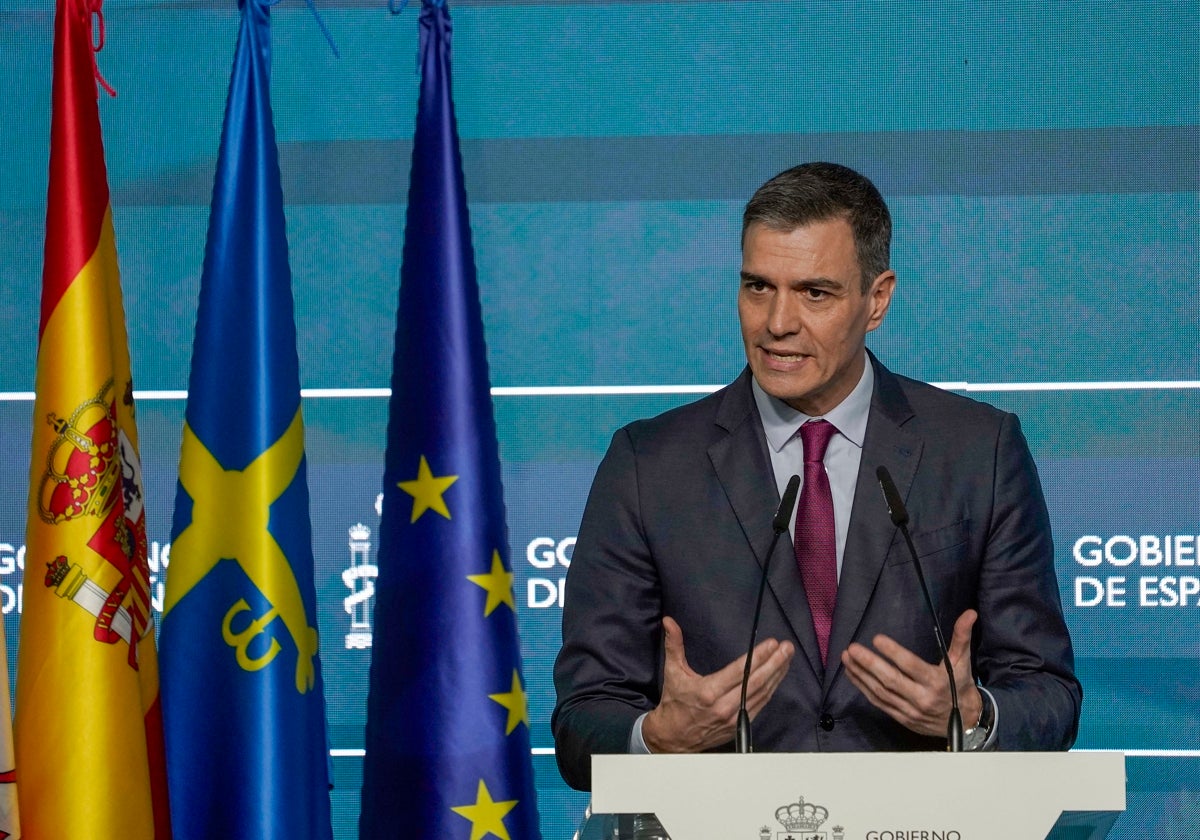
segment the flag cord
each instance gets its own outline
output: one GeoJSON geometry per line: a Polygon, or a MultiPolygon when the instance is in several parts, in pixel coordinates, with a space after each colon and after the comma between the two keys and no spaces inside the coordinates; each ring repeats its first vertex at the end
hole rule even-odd
{"type": "MultiPolygon", "coordinates": [[[[397,6],[397,0],[388,0],[387,5],[388,10],[391,14],[396,15],[402,13],[408,4],[409,0],[400,0],[397,6]]],[[[446,0],[423,0],[425,4],[440,8],[445,5],[446,0]]]]}
{"type": "MultiPolygon", "coordinates": [[[[305,0],[305,2],[330,47],[332,52],[336,58],[340,59],[340,53],[333,38],[331,33],[320,14],[313,0],[305,0]]],[[[265,5],[269,7],[277,5],[282,0],[265,0],[265,5]]]]}
{"type": "Polygon", "coordinates": [[[92,60],[94,75],[99,88],[103,88],[106,93],[113,98],[117,96],[116,92],[104,78],[99,69],[96,55],[103,49],[105,41],[105,28],[104,19],[101,9],[103,0],[93,0],[89,8],[90,15],[89,24],[89,30],[91,34],[92,60]]]}

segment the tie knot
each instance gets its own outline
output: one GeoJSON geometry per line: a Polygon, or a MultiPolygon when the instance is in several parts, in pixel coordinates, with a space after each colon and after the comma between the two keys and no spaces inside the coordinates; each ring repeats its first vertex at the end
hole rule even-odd
{"type": "Polygon", "coordinates": [[[801,426],[799,431],[803,446],[805,463],[818,463],[822,462],[829,443],[832,437],[837,431],[836,427],[826,420],[808,421],[801,426]]]}

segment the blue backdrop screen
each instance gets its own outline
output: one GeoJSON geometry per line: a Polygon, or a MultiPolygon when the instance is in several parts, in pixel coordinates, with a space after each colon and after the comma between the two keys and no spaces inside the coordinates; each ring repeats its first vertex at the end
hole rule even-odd
{"type": "MultiPolygon", "coordinates": [[[[454,4],[454,80],[501,448],[544,836],[569,837],[587,801],[557,777],[548,725],[565,574],[591,476],[617,426],[677,405],[735,377],[744,362],[735,316],[741,205],[762,180],[801,160],[835,159],[875,179],[894,210],[897,299],[870,346],[891,368],[1018,412],[1039,464],[1054,525],[1058,577],[1086,694],[1078,748],[1128,750],[1129,806],[1113,837],[1192,837],[1200,827],[1200,568],[1200,358],[1195,280],[1200,274],[1200,21],[1190,3],[1092,3],[642,2],[635,0],[479,0],[454,4]],[[604,393],[603,386],[640,386],[636,392],[604,393]]],[[[416,94],[416,8],[392,18],[382,0],[318,2],[343,58],[335,59],[303,3],[275,6],[273,93],[306,389],[385,389],[389,378],[416,94]]],[[[237,21],[234,2],[109,0],[100,69],[120,95],[100,103],[136,384],[140,392],[186,388],[213,173],[237,21]]],[[[4,175],[0,182],[0,336],[0,594],[13,664],[24,574],[24,525],[47,177],[53,12],[47,0],[11,0],[0,14],[6,93],[0,109],[4,175]]],[[[356,836],[371,604],[352,567],[374,561],[387,399],[344,390],[304,400],[322,645],[333,748],[335,834],[356,836]]],[[[163,395],[142,397],[138,406],[155,584],[164,579],[184,402],[163,395]]]]}

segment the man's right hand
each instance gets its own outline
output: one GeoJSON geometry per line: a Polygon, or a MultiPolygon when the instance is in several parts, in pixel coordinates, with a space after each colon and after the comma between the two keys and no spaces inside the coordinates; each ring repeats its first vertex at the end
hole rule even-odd
{"type": "MultiPolygon", "coordinates": [[[[703,677],[691,669],[686,660],[682,631],[672,618],[663,618],[665,658],[662,698],[657,708],[647,714],[642,724],[642,737],[652,753],[696,753],[733,740],[740,700],[745,655],[712,674],[703,677]]],[[[747,685],[747,710],[752,720],[765,707],[786,673],[796,649],[791,643],[769,639],[755,646],[752,668],[747,685]]]]}

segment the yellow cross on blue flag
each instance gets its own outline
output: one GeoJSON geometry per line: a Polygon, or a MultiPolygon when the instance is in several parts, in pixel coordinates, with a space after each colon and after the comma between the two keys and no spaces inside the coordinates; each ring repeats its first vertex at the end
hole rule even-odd
{"type": "Polygon", "coordinates": [[[482,319],[451,91],[449,14],[443,1],[425,0],[420,19],[421,82],[408,204],[389,415],[360,828],[362,839],[403,838],[534,840],[540,837],[530,754],[528,706],[522,676],[495,422],[493,417],[482,319]]]}
{"type": "Polygon", "coordinates": [[[327,738],[318,645],[312,547],[296,333],[278,157],[269,96],[270,21],[268,0],[240,0],[242,15],[219,152],[200,293],[160,640],[163,708],[174,840],[229,838],[264,840],[331,837],[327,738]]]}

